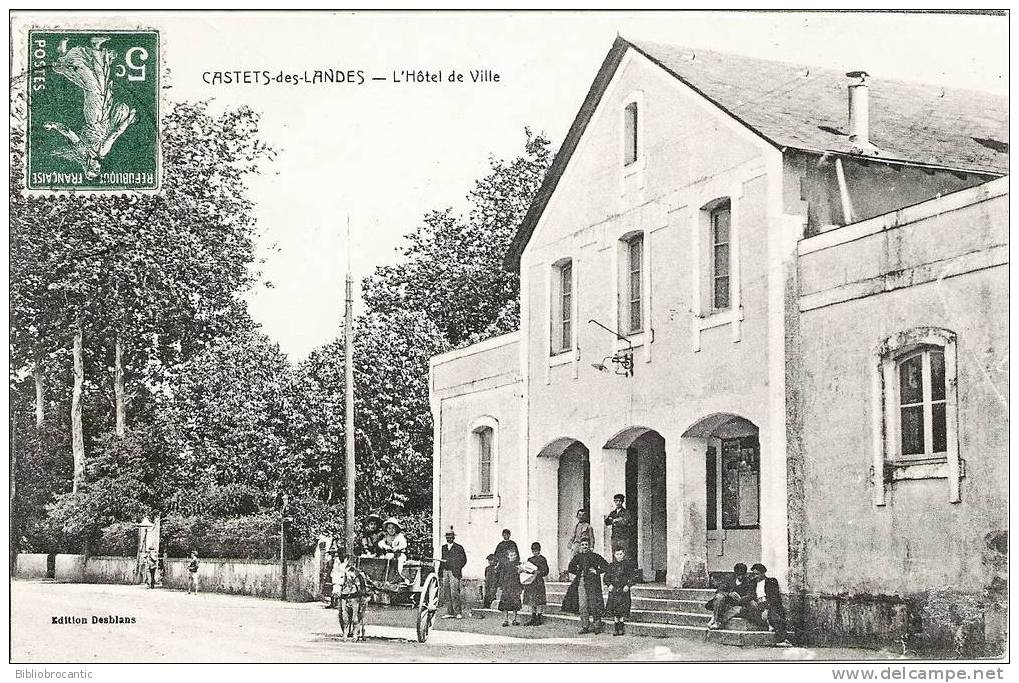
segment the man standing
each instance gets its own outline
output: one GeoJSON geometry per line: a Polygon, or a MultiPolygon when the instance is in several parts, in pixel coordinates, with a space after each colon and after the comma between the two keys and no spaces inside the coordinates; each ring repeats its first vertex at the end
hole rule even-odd
{"type": "Polygon", "coordinates": [[[612,549],[619,548],[625,548],[627,557],[633,558],[632,537],[635,526],[632,513],[624,507],[625,495],[618,492],[613,498],[615,509],[604,517],[605,526],[611,526],[611,543],[612,549]]]}
{"type": "Polygon", "coordinates": [[[147,559],[147,564],[149,576],[149,588],[154,590],[156,583],[156,575],[158,568],[158,554],[156,548],[150,548],[147,559]]]}
{"type": "Polygon", "coordinates": [[[199,563],[197,551],[193,550],[191,553],[188,568],[188,594],[192,593],[197,594],[198,590],[198,579],[199,563]]]}
{"type": "Polygon", "coordinates": [[[602,617],[604,606],[601,575],[607,570],[608,564],[602,556],[592,551],[588,539],[582,539],[579,551],[569,563],[568,572],[575,576],[563,599],[561,606],[561,612],[580,614],[582,623],[581,634],[602,632],[604,628],[602,617]]]}
{"type": "Polygon", "coordinates": [[[453,618],[462,620],[462,602],[461,589],[462,573],[467,561],[465,550],[461,545],[455,542],[455,532],[451,526],[445,535],[446,542],[441,549],[441,556],[440,573],[442,581],[440,599],[445,601],[447,608],[447,615],[442,615],[444,619],[453,618]]]}
{"type": "Polygon", "coordinates": [[[775,632],[778,647],[792,647],[786,636],[786,615],[782,603],[780,590],[777,579],[766,576],[766,567],[760,563],[755,563],[750,570],[751,576],[755,581],[755,588],[752,598],[750,613],[756,622],[761,626],[775,632]]]}

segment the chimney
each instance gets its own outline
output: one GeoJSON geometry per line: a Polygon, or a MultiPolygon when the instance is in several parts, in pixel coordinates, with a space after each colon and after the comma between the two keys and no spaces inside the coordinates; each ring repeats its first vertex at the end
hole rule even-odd
{"type": "Polygon", "coordinates": [[[848,72],[846,76],[854,80],[849,83],[848,90],[849,118],[849,140],[855,151],[862,153],[877,153],[876,149],[869,139],[869,94],[866,80],[868,76],[867,72],[861,70],[848,72]]]}

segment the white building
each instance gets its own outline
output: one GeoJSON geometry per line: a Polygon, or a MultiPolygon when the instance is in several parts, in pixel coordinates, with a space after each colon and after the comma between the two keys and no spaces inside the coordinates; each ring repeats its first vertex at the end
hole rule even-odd
{"type": "MultiPolygon", "coordinates": [[[[797,570],[796,550],[810,518],[802,509],[803,465],[799,448],[804,382],[797,359],[807,342],[800,337],[799,241],[992,180],[1007,172],[1007,101],[989,95],[869,79],[865,76],[619,39],[608,53],[541,190],[518,233],[506,266],[520,269],[521,330],[433,358],[430,382],[435,435],[435,539],[452,524],[469,554],[468,575],[479,576],[502,528],[509,528],[523,551],[537,539],[555,574],[569,561],[565,545],[579,508],[589,508],[596,528],[620,491],[638,516],[637,558],[646,580],[687,587],[708,586],[709,572],[729,571],[735,562],[764,562],[786,589],[797,570]]],[[[849,491],[833,483],[833,496],[849,491]]],[[[606,550],[607,533],[595,549],[606,550]]]]}

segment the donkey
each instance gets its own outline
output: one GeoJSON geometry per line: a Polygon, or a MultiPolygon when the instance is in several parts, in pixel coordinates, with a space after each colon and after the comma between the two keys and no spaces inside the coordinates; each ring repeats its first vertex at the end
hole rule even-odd
{"type": "Polygon", "coordinates": [[[365,641],[365,627],[364,620],[369,597],[367,580],[363,572],[356,567],[350,560],[345,560],[334,563],[332,575],[333,594],[338,603],[338,617],[342,632],[342,637],[345,641],[352,637],[355,641],[365,641]]]}

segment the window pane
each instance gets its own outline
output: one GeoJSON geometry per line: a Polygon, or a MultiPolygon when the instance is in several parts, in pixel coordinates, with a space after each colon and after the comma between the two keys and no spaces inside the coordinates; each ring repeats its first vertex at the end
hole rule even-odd
{"type": "Polygon", "coordinates": [[[567,320],[563,322],[562,331],[561,349],[566,350],[570,349],[572,344],[572,338],[571,323],[567,320]]]}
{"type": "Polygon", "coordinates": [[[714,286],[713,307],[719,309],[728,308],[730,304],[729,299],[729,281],[728,277],[723,277],[714,279],[714,286]]]}
{"type": "Polygon", "coordinates": [[[731,439],[722,441],[722,520],[723,528],[733,528],[739,526],[739,505],[740,483],[739,460],[739,440],[731,439]]]}
{"type": "Polygon", "coordinates": [[[900,393],[900,405],[922,403],[922,355],[917,355],[900,362],[899,367],[900,393]]]}
{"type": "Polygon", "coordinates": [[[901,425],[902,455],[925,454],[924,443],[923,410],[922,405],[901,408],[901,425]]]}
{"type": "Polygon", "coordinates": [[[624,114],[624,124],[625,148],[624,163],[628,165],[636,161],[637,155],[637,103],[631,103],[626,106],[624,114]]]}
{"type": "Polygon", "coordinates": [[[641,318],[640,301],[631,302],[630,309],[630,331],[636,331],[641,329],[641,318]]]}
{"type": "Polygon", "coordinates": [[[639,301],[641,296],[641,287],[640,272],[635,273],[631,273],[629,286],[630,292],[630,297],[631,301],[639,301]]]}
{"type": "Polygon", "coordinates": [[[730,232],[730,210],[727,208],[717,210],[712,213],[713,239],[713,244],[721,244],[730,242],[729,234],[730,232]]]}
{"type": "Polygon", "coordinates": [[[627,245],[629,276],[627,284],[628,288],[628,303],[629,331],[636,331],[642,328],[641,304],[642,292],[641,272],[642,266],[642,236],[638,235],[630,240],[627,245]]]}
{"type": "Polygon", "coordinates": [[[739,511],[741,526],[757,526],[759,522],[759,457],[757,438],[749,437],[741,439],[739,468],[740,472],[739,511]]]}
{"type": "Polygon", "coordinates": [[[714,276],[724,276],[729,274],[730,257],[728,244],[723,244],[714,246],[714,276]]]}
{"type": "Polygon", "coordinates": [[[716,450],[713,448],[708,448],[706,454],[706,526],[707,530],[717,530],[717,463],[716,450]]]}
{"type": "Polygon", "coordinates": [[[932,408],[933,434],[933,453],[943,453],[947,451],[947,435],[946,412],[946,406],[944,402],[933,404],[932,408]]]}
{"type": "Polygon", "coordinates": [[[635,237],[628,242],[629,252],[629,268],[631,272],[640,272],[641,268],[642,237],[635,237]]]}
{"type": "Polygon", "coordinates": [[[479,493],[484,495],[491,494],[492,440],[492,431],[489,427],[478,432],[479,442],[479,493]]]}
{"type": "Polygon", "coordinates": [[[740,487],[739,496],[739,526],[755,526],[759,525],[758,514],[758,472],[741,468],[739,482],[740,487]]]}
{"type": "Polygon", "coordinates": [[[936,401],[945,399],[945,370],[944,355],[942,351],[938,350],[930,350],[931,388],[932,400],[936,401]]]}

